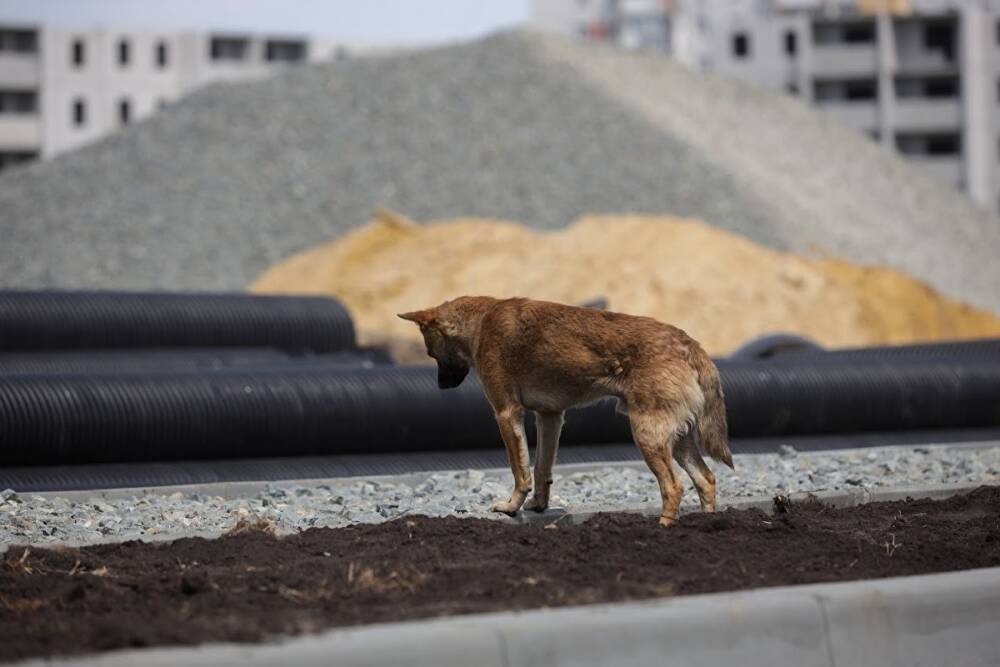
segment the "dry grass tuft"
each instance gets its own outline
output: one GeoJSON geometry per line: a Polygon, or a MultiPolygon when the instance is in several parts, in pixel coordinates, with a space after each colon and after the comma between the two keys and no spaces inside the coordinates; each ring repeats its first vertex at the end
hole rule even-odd
{"type": "Polygon", "coordinates": [[[388,593],[399,592],[414,593],[426,580],[429,576],[412,568],[406,568],[399,570],[394,570],[384,574],[379,574],[373,568],[357,566],[354,562],[350,562],[345,578],[348,589],[355,592],[366,591],[381,593],[388,593]]]}
{"type": "Polygon", "coordinates": [[[230,537],[258,533],[274,536],[278,535],[277,525],[274,520],[262,517],[256,517],[252,518],[240,518],[233,527],[226,531],[225,536],[230,537]]]}

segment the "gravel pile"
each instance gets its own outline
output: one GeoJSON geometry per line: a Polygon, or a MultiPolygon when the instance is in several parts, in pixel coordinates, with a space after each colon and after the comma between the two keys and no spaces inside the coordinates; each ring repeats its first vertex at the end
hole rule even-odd
{"type": "Polygon", "coordinates": [[[0,285],[204,289],[242,288],[274,261],[365,222],[377,205],[387,205],[418,219],[460,216],[511,218],[542,228],[561,226],[584,213],[661,213],[696,217],[781,249],[808,250],[818,245],[857,261],[889,263],[930,282],[948,294],[1000,309],[1000,264],[992,260],[1000,246],[1000,224],[954,191],[927,178],[857,134],[819,116],[796,101],[758,91],[734,82],[693,74],[660,58],[627,54],[526,33],[506,33],[473,43],[420,52],[307,67],[261,82],[214,86],[191,96],[174,107],[97,144],[48,162],[8,171],[0,178],[0,285]]]}
{"type": "MultiPolygon", "coordinates": [[[[237,521],[263,518],[273,521],[282,534],[315,527],[379,522],[406,514],[498,517],[486,510],[494,502],[509,496],[509,475],[472,470],[433,474],[414,484],[352,478],[317,486],[270,486],[258,493],[231,499],[196,493],[78,501],[33,495],[23,496],[9,489],[0,494],[0,544],[101,541],[184,534],[216,534],[231,528],[237,521]]],[[[847,450],[813,454],[799,453],[787,446],[778,455],[735,455],[736,472],[717,468],[721,501],[779,493],[952,483],[1000,483],[1000,445],[979,448],[936,446],[847,450]]],[[[552,505],[579,511],[589,509],[612,510],[660,503],[654,478],[641,464],[608,466],[594,471],[555,474],[552,505]]],[[[689,506],[697,505],[696,494],[689,488],[683,501],[689,506]]]]}

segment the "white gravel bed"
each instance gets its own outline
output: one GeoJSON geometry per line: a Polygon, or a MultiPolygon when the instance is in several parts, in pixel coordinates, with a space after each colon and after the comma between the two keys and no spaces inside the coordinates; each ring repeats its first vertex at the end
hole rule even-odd
{"type": "MultiPolygon", "coordinates": [[[[50,495],[21,495],[9,489],[0,494],[0,545],[30,543],[77,543],[172,535],[219,534],[243,519],[264,518],[273,521],[282,534],[314,527],[337,527],[357,523],[373,523],[408,514],[498,517],[487,510],[494,501],[509,496],[509,472],[467,470],[428,474],[422,481],[411,483],[381,479],[347,478],[309,486],[269,486],[258,492],[230,498],[194,492],[105,499],[71,500],[50,495]]],[[[799,453],[787,446],[780,454],[735,455],[736,472],[718,466],[720,501],[780,493],[915,485],[1000,483],[1000,443],[981,446],[919,446],[858,449],[819,453],[799,453]]],[[[555,474],[552,505],[575,510],[611,510],[658,504],[657,488],[651,473],[639,464],[613,464],[597,469],[555,474]]],[[[692,488],[683,499],[688,506],[698,501],[692,488]]]]}

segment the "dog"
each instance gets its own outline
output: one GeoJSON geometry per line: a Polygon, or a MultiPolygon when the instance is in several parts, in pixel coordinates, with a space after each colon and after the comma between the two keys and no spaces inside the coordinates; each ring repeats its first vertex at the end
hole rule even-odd
{"type": "Polygon", "coordinates": [[[566,410],[607,397],[618,398],[618,411],[628,416],[634,441],[657,480],[662,500],[661,526],[674,523],[685,487],[674,465],[675,460],[696,485],[702,511],[713,512],[716,506],[716,479],[700,454],[696,437],[709,457],[733,467],[728,438],[724,397],[717,368],[700,344],[678,328],[650,318],[523,298],[498,299],[484,296],[463,296],[434,307],[397,315],[420,326],[428,354],[437,361],[439,386],[444,389],[460,386],[472,367],[476,370],[495,414],[515,483],[509,500],[496,503],[491,510],[513,515],[522,508],[541,512],[548,508],[553,466],[566,410]],[[525,410],[536,412],[537,439],[536,460],[532,480],[524,423],[525,410]]]}

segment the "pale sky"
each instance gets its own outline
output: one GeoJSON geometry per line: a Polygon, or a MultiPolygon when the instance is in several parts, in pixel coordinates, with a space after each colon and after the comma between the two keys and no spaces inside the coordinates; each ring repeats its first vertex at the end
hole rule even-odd
{"type": "Polygon", "coordinates": [[[524,22],[528,16],[528,0],[152,0],[0,0],[0,22],[45,23],[72,26],[118,26],[134,28],[192,28],[305,33],[366,42],[428,42],[470,38],[524,22]]]}

